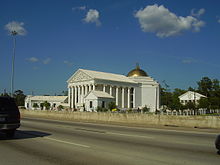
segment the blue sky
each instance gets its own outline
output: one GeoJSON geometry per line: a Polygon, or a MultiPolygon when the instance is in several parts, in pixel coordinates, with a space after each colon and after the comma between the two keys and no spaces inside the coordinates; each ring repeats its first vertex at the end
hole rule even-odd
{"type": "Polygon", "coordinates": [[[13,43],[12,38],[8,33],[6,25],[14,21],[20,26],[26,30],[26,34],[21,35],[17,35],[17,41],[15,65],[15,89],[21,89],[27,94],[31,94],[32,90],[36,95],[51,94],[49,95],[60,94],[63,90],[67,90],[67,85],[66,81],[77,69],[81,68],[121,74],[126,74],[135,67],[136,62],[152,77],[162,84],[164,79],[171,89],[178,88],[187,89],[189,86],[196,87],[196,82],[205,76],[220,79],[220,58],[219,54],[220,50],[220,12],[219,8],[220,4],[219,0],[148,0],[39,0],[35,1],[25,0],[1,0],[0,7],[0,93],[4,90],[10,91],[11,64],[13,43]]]}

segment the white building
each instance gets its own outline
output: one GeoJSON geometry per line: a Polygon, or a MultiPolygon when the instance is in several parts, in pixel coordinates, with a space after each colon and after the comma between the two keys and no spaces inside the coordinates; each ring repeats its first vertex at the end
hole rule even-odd
{"type": "Polygon", "coordinates": [[[106,107],[110,101],[114,101],[119,109],[141,108],[147,106],[152,113],[157,109],[159,109],[160,101],[160,88],[159,83],[152,78],[148,76],[146,72],[142,70],[137,66],[136,68],[129,72],[127,76],[118,74],[108,73],[89,70],[81,69],[77,70],[67,81],[68,85],[68,101],[70,108],[82,109],[83,106],[88,111],[92,110],[96,110],[97,106],[106,107]]]}
{"type": "Polygon", "coordinates": [[[198,102],[201,98],[205,98],[207,97],[203,95],[193,91],[187,91],[187,92],[179,96],[179,101],[180,99],[181,104],[185,105],[189,102],[198,103],[198,102]]]}
{"type": "Polygon", "coordinates": [[[68,103],[68,96],[36,96],[28,95],[25,99],[25,108],[28,109],[41,109],[41,108],[40,104],[45,102],[46,100],[49,104],[50,102],[50,109],[55,109],[60,105],[64,106],[62,107],[66,107],[68,106],[67,101],[68,103]],[[34,108],[33,104],[37,104],[38,106],[38,108],[34,108]]]}

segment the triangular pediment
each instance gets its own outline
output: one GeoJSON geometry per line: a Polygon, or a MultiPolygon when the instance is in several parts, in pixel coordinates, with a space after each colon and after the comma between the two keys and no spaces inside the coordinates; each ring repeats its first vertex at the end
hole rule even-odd
{"type": "Polygon", "coordinates": [[[78,82],[90,80],[93,78],[91,77],[87,74],[83,72],[83,71],[79,69],[77,72],[75,72],[67,82],[70,83],[74,82],[78,82]]]}

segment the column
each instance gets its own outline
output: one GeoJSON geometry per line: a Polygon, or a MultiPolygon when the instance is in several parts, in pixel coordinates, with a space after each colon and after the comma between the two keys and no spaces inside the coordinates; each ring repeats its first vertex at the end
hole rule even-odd
{"type": "Polygon", "coordinates": [[[136,93],[135,95],[136,91],[134,87],[133,90],[133,108],[135,108],[136,107],[135,102],[136,100],[135,99],[136,93]]]}
{"type": "Polygon", "coordinates": [[[110,86],[110,94],[112,97],[112,86],[110,86]]]}
{"type": "Polygon", "coordinates": [[[103,84],[103,92],[107,91],[106,90],[106,86],[107,85],[103,84]]]}
{"type": "Polygon", "coordinates": [[[78,86],[78,103],[81,103],[81,86],[78,86]]]}
{"type": "Polygon", "coordinates": [[[77,88],[78,90],[77,86],[74,87],[75,91],[75,107],[76,109],[77,99],[77,88]]]}
{"type": "Polygon", "coordinates": [[[89,86],[85,85],[85,95],[89,94],[88,93],[88,87],[89,86]]]}
{"type": "Polygon", "coordinates": [[[72,92],[71,103],[71,108],[75,107],[73,106],[74,104],[74,88],[72,86],[71,90],[72,88],[72,92]]]}
{"type": "Polygon", "coordinates": [[[92,85],[92,90],[95,90],[95,84],[92,85]]]}
{"type": "Polygon", "coordinates": [[[124,96],[125,92],[124,87],[122,87],[122,108],[124,108],[124,96]]]}
{"type": "Polygon", "coordinates": [[[91,86],[93,85],[89,84],[89,93],[91,90],[91,86]]]}
{"type": "Polygon", "coordinates": [[[128,86],[128,108],[130,108],[130,88],[128,86]]]}
{"type": "Polygon", "coordinates": [[[70,109],[71,107],[71,102],[70,104],[71,98],[70,99],[71,95],[71,88],[69,86],[68,91],[68,102],[70,109]]]}
{"type": "Polygon", "coordinates": [[[116,106],[118,106],[118,87],[116,87],[116,106]]]}
{"type": "Polygon", "coordinates": [[[81,97],[82,99],[81,103],[84,103],[84,85],[82,85],[82,93],[81,97]]]}

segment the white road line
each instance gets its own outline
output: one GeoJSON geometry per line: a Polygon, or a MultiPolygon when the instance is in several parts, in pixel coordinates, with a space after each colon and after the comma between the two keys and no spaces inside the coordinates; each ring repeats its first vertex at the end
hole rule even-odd
{"type": "Polygon", "coordinates": [[[134,137],[143,138],[147,138],[150,139],[148,138],[152,139],[153,137],[146,136],[136,135],[124,134],[111,132],[106,132],[106,134],[110,134],[124,136],[134,137]]]}
{"type": "Polygon", "coordinates": [[[46,139],[58,142],[68,144],[77,146],[86,148],[90,148],[90,146],[85,145],[71,142],[60,140],[48,137],[44,137],[42,138],[46,139]]]}

